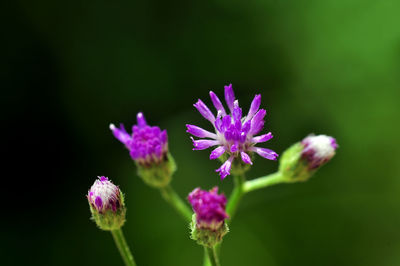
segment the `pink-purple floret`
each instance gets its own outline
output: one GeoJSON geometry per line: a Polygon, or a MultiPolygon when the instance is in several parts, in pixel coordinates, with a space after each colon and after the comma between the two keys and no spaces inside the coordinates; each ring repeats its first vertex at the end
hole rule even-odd
{"type": "MultiPolygon", "coordinates": [[[[315,169],[321,166],[330,160],[334,154],[334,153],[324,157],[317,156],[317,154],[315,150],[310,147],[309,139],[307,136],[301,143],[303,144],[304,148],[301,155],[303,159],[307,160],[309,165],[309,169],[315,169]]],[[[338,145],[335,138],[329,136],[331,148],[332,147],[335,151],[338,147],[338,145]]]]}
{"type": "Polygon", "coordinates": [[[249,155],[254,152],[267,159],[272,160],[277,160],[278,154],[269,149],[259,147],[255,147],[256,144],[268,141],[273,137],[270,132],[266,134],[255,137],[264,128],[264,118],[266,114],[266,109],[259,109],[261,104],[261,95],[256,95],[251,104],[248,114],[244,116],[237,100],[235,100],[232,84],[224,87],[225,91],[225,100],[231,114],[226,112],[224,107],[215,93],[210,90],[210,96],[217,113],[216,117],[200,99],[193,105],[203,117],[211,122],[215,129],[215,133],[210,132],[194,125],[187,125],[187,132],[196,137],[209,139],[193,140],[194,150],[202,150],[214,146],[219,146],[210,153],[210,160],[215,159],[222,156],[225,152],[230,156],[220,168],[216,170],[220,175],[222,179],[229,175],[233,159],[240,156],[243,162],[247,164],[253,164],[249,155]]]}
{"type": "Polygon", "coordinates": [[[205,228],[215,230],[219,228],[223,224],[225,219],[229,217],[225,211],[226,203],[226,198],[224,194],[218,194],[218,189],[219,188],[215,187],[209,191],[202,190],[199,188],[194,189],[189,195],[188,199],[196,215],[196,224],[198,228],[205,228]]]}
{"type": "Polygon", "coordinates": [[[110,129],[111,129],[115,137],[127,147],[130,153],[131,158],[141,164],[146,165],[150,165],[154,163],[159,163],[164,160],[168,151],[168,141],[167,130],[162,130],[156,126],[151,126],[147,125],[146,121],[142,113],[137,113],[137,125],[132,126],[132,133],[133,134],[129,135],[121,123],[120,128],[115,127],[114,125],[110,125],[110,129]]]}

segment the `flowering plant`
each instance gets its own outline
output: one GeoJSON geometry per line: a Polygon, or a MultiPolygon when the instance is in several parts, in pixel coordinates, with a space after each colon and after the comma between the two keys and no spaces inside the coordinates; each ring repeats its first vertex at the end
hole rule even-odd
{"type": "MultiPolygon", "coordinates": [[[[213,128],[213,132],[187,123],[187,132],[198,139],[191,137],[195,151],[214,147],[209,158],[213,160],[219,158],[223,164],[216,170],[222,180],[232,174],[234,181],[234,188],[228,199],[224,194],[218,194],[218,186],[208,191],[196,188],[186,197],[194,212],[188,206],[174,190],[170,184],[176,168],[174,160],[168,149],[168,140],[167,131],[155,126],[149,126],[141,112],[137,114],[137,125],[133,125],[130,135],[122,124],[118,127],[111,123],[110,128],[113,134],[129,151],[130,156],[137,166],[138,174],[145,183],[159,190],[164,199],[175,209],[190,226],[191,230],[191,238],[204,247],[205,255],[204,265],[220,266],[219,255],[219,248],[225,235],[229,232],[229,225],[243,196],[249,192],[276,184],[306,181],[324,164],[328,162],[334,155],[338,146],[334,138],[326,135],[310,135],[284,151],[279,161],[279,168],[277,172],[246,181],[245,174],[253,163],[253,158],[255,153],[269,160],[275,161],[279,158],[276,152],[267,148],[256,146],[269,140],[273,137],[271,132],[261,133],[264,127],[266,110],[261,108],[261,95],[256,95],[250,105],[249,111],[244,116],[231,84],[225,87],[224,96],[228,111],[214,92],[210,91],[211,100],[216,110],[214,114],[200,98],[194,105],[201,115],[210,122],[213,128]]],[[[101,229],[111,231],[117,246],[126,265],[136,265],[122,232],[121,228],[125,221],[126,208],[122,191],[103,175],[93,184],[87,195],[88,200],[93,219],[101,229]]]]}

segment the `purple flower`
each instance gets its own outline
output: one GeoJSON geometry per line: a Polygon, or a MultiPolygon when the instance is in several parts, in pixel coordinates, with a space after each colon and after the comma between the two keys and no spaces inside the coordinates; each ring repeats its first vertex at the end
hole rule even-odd
{"type": "Polygon", "coordinates": [[[268,141],[273,137],[270,132],[264,135],[256,136],[263,129],[266,110],[260,109],[261,99],[261,95],[255,95],[247,115],[243,115],[242,110],[239,106],[238,100],[235,100],[232,84],[225,86],[225,100],[229,110],[228,113],[215,93],[210,91],[211,100],[217,112],[216,117],[200,99],[193,105],[203,117],[211,122],[216,132],[214,133],[193,125],[187,125],[187,132],[198,138],[207,138],[198,140],[192,139],[195,150],[202,150],[211,147],[217,146],[210,154],[210,160],[218,158],[226,152],[229,157],[217,171],[223,179],[230,174],[231,166],[234,159],[240,156],[243,162],[247,164],[252,164],[250,155],[254,152],[267,159],[272,160],[276,160],[278,156],[277,153],[269,149],[259,147],[255,147],[256,144],[268,141]]]}
{"type": "Polygon", "coordinates": [[[166,157],[168,150],[168,138],[166,130],[162,130],[156,126],[151,126],[147,125],[146,120],[141,112],[137,114],[137,125],[132,126],[132,135],[128,134],[122,123],[118,129],[114,124],[110,124],[110,127],[115,137],[127,147],[130,153],[131,158],[140,164],[145,166],[149,166],[153,164],[157,164],[163,161],[166,157]]]}
{"type": "Polygon", "coordinates": [[[335,138],[325,135],[310,135],[302,140],[303,149],[301,155],[302,158],[308,161],[309,167],[310,169],[314,169],[319,167],[330,160],[335,154],[335,150],[336,150],[338,146],[336,142],[335,138]]]}
{"type": "Polygon", "coordinates": [[[214,231],[220,228],[224,224],[224,220],[229,217],[225,211],[226,201],[226,197],[222,194],[218,195],[218,189],[219,188],[215,187],[209,191],[202,190],[199,188],[194,189],[189,195],[188,199],[196,215],[196,226],[197,228],[213,230],[214,231]]]}
{"type": "Polygon", "coordinates": [[[109,210],[115,212],[121,208],[123,204],[123,202],[120,189],[110,181],[109,181],[107,177],[102,176],[97,179],[88,192],[87,198],[89,202],[93,209],[102,214],[109,210]]]}

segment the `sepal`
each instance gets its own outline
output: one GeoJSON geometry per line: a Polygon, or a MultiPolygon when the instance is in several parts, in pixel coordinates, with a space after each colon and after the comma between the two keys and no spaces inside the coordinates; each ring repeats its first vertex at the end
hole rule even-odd
{"type": "Polygon", "coordinates": [[[192,219],[192,221],[190,225],[191,231],[191,239],[195,240],[198,244],[207,247],[213,247],[217,244],[221,242],[223,238],[229,231],[228,225],[224,222],[222,222],[219,226],[215,226],[215,229],[212,229],[203,227],[199,227],[196,223],[196,214],[193,214],[192,219]]]}
{"type": "Polygon", "coordinates": [[[161,188],[166,186],[170,183],[173,174],[176,170],[176,164],[171,154],[169,152],[164,160],[157,164],[146,165],[142,165],[136,162],[138,174],[146,184],[152,187],[157,188],[161,188]]]}

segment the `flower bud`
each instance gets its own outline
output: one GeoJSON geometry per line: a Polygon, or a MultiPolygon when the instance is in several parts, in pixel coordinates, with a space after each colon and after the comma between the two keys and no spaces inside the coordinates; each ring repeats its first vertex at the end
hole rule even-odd
{"type": "Polygon", "coordinates": [[[118,128],[113,124],[110,125],[110,128],[115,137],[121,142],[122,142],[129,151],[131,158],[135,161],[138,168],[138,174],[148,185],[159,188],[167,185],[171,180],[172,175],[176,168],[173,158],[168,152],[168,138],[166,130],[162,130],[156,126],[149,126],[146,121],[142,113],[137,113],[137,125],[132,126],[132,134],[128,134],[123,125],[118,128]]]}
{"type": "Polygon", "coordinates": [[[199,188],[194,189],[189,195],[188,199],[195,213],[191,225],[191,238],[197,241],[201,245],[208,247],[212,247],[221,242],[223,237],[229,230],[225,222],[228,216],[225,210],[226,204],[226,197],[222,194],[218,195],[218,188],[215,187],[209,191],[202,190],[199,188]]]}
{"type": "Polygon", "coordinates": [[[100,229],[105,230],[113,230],[118,229],[124,224],[125,220],[126,209],[124,203],[124,199],[123,195],[118,186],[114,185],[107,177],[102,176],[97,179],[88,192],[87,197],[92,215],[92,218],[96,223],[100,229]]]}
{"type": "Polygon", "coordinates": [[[287,149],[283,154],[280,161],[280,166],[279,170],[287,181],[290,182],[307,181],[320,167],[326,163],[333,157],[338,146],[335,139],[332,137],[324,135],[310,135],[302,140],[301,142],[296,143],[287,149]]]}

